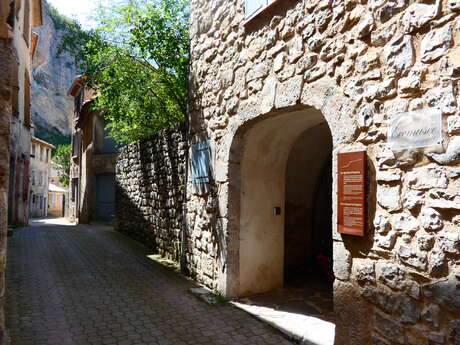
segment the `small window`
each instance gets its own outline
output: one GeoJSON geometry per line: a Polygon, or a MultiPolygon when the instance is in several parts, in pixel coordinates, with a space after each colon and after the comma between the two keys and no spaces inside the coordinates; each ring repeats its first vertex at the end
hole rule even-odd
{"type": "Polygon", "coordinates": [[[30,40],[30,30],[31,32],[30,23],[30,18],[31,14],[30,7],[30,0],[25,0],[24,7],[24,11],[23,31],[23,35],[26,42],[27,46],[29,46],[30,40]]]}
{"type": "Polygon", "coordinates": [[[35,185],[36,182],[35,177],[35,171],[33,170],[31,174],[32,176],[31,175],[32,179],[32,185],[35,185]]]}
{"type": "Polygon", "coordinates": [[[75,202],[78,189],[78,179],[74,178],[71,182],[71,201],[74,202],[75,202]]]}
{"type": "Polygon", "coordinates": [[[43,162],[44,158],[44,148],[40,146],[40,160],[42,160],[43,162]]]}
{"type": "Polygon", "coordinates": [[[32,144],[32,150],[31,154],[34,158],[35,157],[36,151],[36,145],[34,144],[32,144]]]}
{"type": "Polygon", "coordinates": [[[30,128],[31,124],[31,101],[30,90],[31,86],[29,72],[26,68],[25,72],[24,91],[24,126],[28,128],[30,128]]]}
{"type": "Polygon", "coordinates": [[[18,63],[13,63],[12,65],[11,78],[12,98],[11,97],[12,103],[12,115],[16,117],[18,117],[19,113],[19,78],[18,63]]]}
{"type": "Polygon", "coordinates": [[[210,141],[203,142],[192,145],[192,177],[193,183],[205,183],[210,182],[211,176],[211,169],[210,165],[211,157],[210,145],[210,141]]]}
{"type": "Polygon", "coordinates": [[[72,146],[72,156],[75,157],[79,156],[80,155],[81,139],[81,133],[79,132],[75,132],[73,139],[72,146]]]}
{"type": "Polygon", "coordinates": [[[43,204],[44,200],[43,196],[40,196],[40,206],[39,204],[40,209],[43,209],[43,204]]]}
{"type": "Polygon", "coordinates": [[[245,19],[248,20],[253,18],[265,8],[267,7],[278,0],[246,0],[245,7],[245,19]]]}
{"type": "Polygon", "coordinates": [[[113,138],[109,137],[109,130],[106,128],[104,128],[102,142],[102,152],[100,153],[117,153],[118,151],[117,143],[116,142],[113,138]]]}
{"type": "Polygon", "coordinates": [[[45,161],[48,162],[49,160],[49,150],[47,149],[45,149],[46,153],[46,156],[45,161]]]}

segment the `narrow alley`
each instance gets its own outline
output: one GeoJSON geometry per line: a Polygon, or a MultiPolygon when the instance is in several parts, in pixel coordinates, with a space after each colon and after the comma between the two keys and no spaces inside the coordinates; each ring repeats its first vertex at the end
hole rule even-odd
{"type": "Polygon", "coordinates": [[[105,226],[52,224],[36,222],[30,226],[20,229],[9,239],[8,248],[6,323],[10,331],[11,345],[90,345],[115,344],[120,345],[189,344],[197,345],[226,344],[230,345],[259,344],[290,344],[292,343],[267,326],[241,311],[227,304],[208,305],[188,291],[195,285],[171,270],[149,259],[150,252],[146,248],[105,226]]]}

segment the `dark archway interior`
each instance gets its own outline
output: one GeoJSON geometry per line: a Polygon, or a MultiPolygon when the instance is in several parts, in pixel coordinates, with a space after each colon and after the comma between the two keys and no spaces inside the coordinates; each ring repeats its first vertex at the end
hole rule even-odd
{"type": "Polygon", "coordinates": [[[285,229],[285,263],[284,286],[289,287],[317,286],[331,293],[333,280],[332,258],[332,138],[327,123],[322,123],[307,130],[301,134],[293,146],[289,156],[286,172],[286,206],[285,229]]]}

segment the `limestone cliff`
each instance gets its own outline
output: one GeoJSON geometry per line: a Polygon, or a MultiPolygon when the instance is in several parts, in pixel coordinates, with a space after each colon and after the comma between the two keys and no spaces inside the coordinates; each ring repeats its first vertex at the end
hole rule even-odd
{"type": "Polygon", "coordinates": [[[33,121],[36,128],[35,133],[36,136],[55,145],[70,142],[73,107],[73,101],[72,97],[67,96],[67,91],[76,75],[78,74],[74,58],[69,52],[63,52],[57,57],[59,45],[67,29],[65,25],[59,25],[63,17],[57,19],[58,13],[46,4],[44,8],[44,26],[34,28],[34,30],[39,36],[39,40],[37,48],[33,61],[32,106],[33,121]]]}

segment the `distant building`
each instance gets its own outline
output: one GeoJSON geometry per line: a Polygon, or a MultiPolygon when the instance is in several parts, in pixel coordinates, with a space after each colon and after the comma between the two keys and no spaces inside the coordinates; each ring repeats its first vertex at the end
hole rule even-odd
{"type": "Polygon", "coordinates": [[[31,181],[30,185],[29,212],[31,218],[46,217],[47,215],[49,197],[48,199],[49,178],[51,167],[51,151],[56,148],[52,145],[44,141],[34,137],[32,137],[32,141],[30,157],[31,157],[30,170],[31,181]]]}
{"type": "Polygon", "coordinates": [[[65,217],[65,210],[66,196],[67,190],[54,184],[50,182],[48,190],[48,216],[53,217],[65,217]]]}
{"type": "Polygon", "coordinates": [[[88,223],[92,221],[111,221],[115,215],[115,169],[118,149],[114,140],[108,137],[103,116],[98,112],[91,109],[95,95],[93,91],[83,87],[84,77],[78,77],[71,86],[69,94],[75,98],[74,125],[72,131],[72,151],[70,175],[69,219],[78,223],[88,223]]]}
{"type": "Polygon", "coordinates": [[[8,223],[27,223],[29,216],[29,177],[31,134],[31,99],[30,95],[32,60],[38,40],[38,35],[32,32],[32,27],[42,25],[43,21],[42,14],[42,0],[15,0],[14,5],[14,12],[12,20],[14,21],[14,34],[13,43],[16,53],[16,62],[11,65],[12,70],[10,84],[12,88],[12,109],[10,143],[10,163],[8,223]]]}

